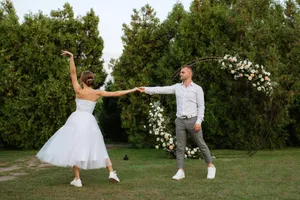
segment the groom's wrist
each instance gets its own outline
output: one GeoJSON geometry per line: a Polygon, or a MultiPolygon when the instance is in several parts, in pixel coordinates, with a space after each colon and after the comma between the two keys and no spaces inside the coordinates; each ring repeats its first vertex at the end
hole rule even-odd
{"type": "Polygon", "coordinates": [[[202,121],[203,120],[198,119],[196,122],[196,124],[197,124],[201,125],[202,121]]]}
{"type": "Polygon", "coordinates": [[[148,87],[144,87],[144,93],[149,94],[149,88],[148,87]]]}

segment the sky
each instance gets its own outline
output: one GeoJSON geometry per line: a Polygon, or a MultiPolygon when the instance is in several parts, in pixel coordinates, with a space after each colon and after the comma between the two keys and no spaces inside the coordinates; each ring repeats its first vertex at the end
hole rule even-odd
{"type": "Polygon", "coordinates": [[[105,62],[104,67],[110,74],[110,71],[107,66],[111,58],[118,58],[122,54],[123,46],[121,39],[122,34],[123,36],[122,25],[124,23],[129,24],[131,20],[131,16],[133,13],[133,9],[139,9],[147,4],[154,8],[156,15],[161,21],[165,20],[176,2],[181,2],[186,10],[189,10],[192,0],[11,0],[13,3],[20,21],[22,22],[24,15],[30,13],[30,12],[35,13],[42,10],[43,14],[50,15],[51,10],[62,10],[65,3],[69,2],[73,9],[75,16],[84,16],[92,7],[100,19],[99,28],[100,35],[104,41],[103,58],[105,62]]]}

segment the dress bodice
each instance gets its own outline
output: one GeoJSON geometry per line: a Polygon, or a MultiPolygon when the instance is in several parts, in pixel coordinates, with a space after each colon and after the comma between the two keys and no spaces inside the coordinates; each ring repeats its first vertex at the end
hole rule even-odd
{"type": "Polygon", "coordinates": [[[90,100],[80,99],[76,98],[76,111],[84,111],[88,112],[92,114],[96,104],[96,102],[90,100]]]}

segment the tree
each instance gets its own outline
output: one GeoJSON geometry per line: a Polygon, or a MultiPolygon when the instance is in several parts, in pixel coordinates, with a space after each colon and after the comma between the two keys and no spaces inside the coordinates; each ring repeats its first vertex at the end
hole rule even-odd
{"type": "MultiPolygon", "coordinates": [[[[165,35],[163,36],[159,29],[160,25],[158,18],[155,17],[156,14],[152,8],[149,5],[143,6],[140,11],[134,9],[130,25],[124,24],[123,26],[124,34],[122,38],[124,45],[124,50],[122,55],[114,67],[113,75],[115,80],[115,85],[116,89],[124,89],[146,85],[153,85],[153,83],[159,83],[158,66],[158,60],[166,50],[170,41],[169,36],[165,35]]],[[[133,143],[135,146],[140,147],[147,145],[147,135],[142,125],[147,123],[147,115],[149,110],[148,106],[151,98],[145,95],[133,94],[119,99],[119,104],[122,109],[121,117],[122,125],[128,135],[129,142],[133,143]]]]}
{"type": "Polygon", "coordinates": [[[284,28],[281,32],[280,37],[280,45],[281,53],[280,57],[282,61],[282,66],[279,71],[280,77],[279,81],[285,91],[288,95],[290,100],[289,109],[289,116],[292,118],[286,129],[289,133],[288,144],[296,146],[300,145],[300,86],[300,82],[299,78],[300,74],[299,66],[300,54],[300,1],[295,2],[295,1],[290,0],[286,2],[284,13],[285,15],[284,28]]]}
{"type": "Polygon", "coordinates": [[[46,16],[41,13],[25,15],[23,24],[17,24],[13,6],[8,0],[2,4],[1,10],[2,16],[1,25],[6,32],[15,35],[12,37],[6,37],[1,40],[1,51],[4,58],[1,61],[1,73],[6,84],[1,85],[1,102],[3,105],[0,109],[0,129],[1,137],[5,144],[24,149],[39,148],[59,127],[63,125],[71,112],[75,110],[74,94],[70,79],[68,63],[65,59],[60,56],[61,49],[67,49],[74,52],[76,64],[79,72],[88,69],[97,74],[97,83],[98,85],[104,82],[105,74],[102,66],[104,61],[100,60],[102,55],[103,41],[98,32],[98,24],[99,20],[92,9],[85,17],[75,19],[72,7],[68,4],[64,4],[64,10],[52,11],[50,17],[46,16]],[[10,11],[5,13],[6,7],[11,7],[10,11]],[[9,48],[4,44],[11,44],[9,48]]]}

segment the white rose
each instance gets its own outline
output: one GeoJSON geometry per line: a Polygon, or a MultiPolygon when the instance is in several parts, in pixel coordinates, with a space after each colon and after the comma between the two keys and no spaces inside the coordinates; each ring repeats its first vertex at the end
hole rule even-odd
{"type": "Polygon", "coordinates": [[[168,141],[171,143],[169,144],[173,144],[173,140],[168,141]]]}
{"type": "Polygon", "coordinates": [[[253,87],[256,87],[256,84],[253,83],[253,85],[252,83],[253,87]]]}
{"type": "Polygon", "coordinates": [[[260,78],[262,78],[262,75],[260,74],[257,76],[260,78]]]}
{"type": "Polygon", "coordinates": [[[262,83],[264,80],[264,78],[259,79],[261,80],[262,83]]]}
{"type": "Polygon", "coordinates": [[[157,145],[154,147],[157,149],[159,149],[159,146],[157,145]]]}
{"type": "Polygon", "coordinates": [[[250,80],[252,80],[252,77],[250,76],[247,78],[250,80]]]}
{"type": "Polygon", "coordinates": [[[149,133],[152,134],[152,131],[150,129],[149,133]]]}
{"type": "Polygon", "coordinates": [[[257,82],[257,85],[260,85],[260,82],[257,82]]]}
{"type": "Polygon", "coordinates": [[[193,151],[191,151],[192,156],[194,154],[196,153],[193,151]]]}
{"type": "Polygon", "coordinates": [[[234,74],[235,72],[235,70],[231,70],[231,73],[234,74]]]}
{"type": "Polygon", "coordinates": [[[166,144],[164,143],[161,145],[164,147],[166,147],[166,144]]]}
{"type": "Polygon", "coordinates": [[[155,131],[155,135],[159,135],[159,132],[157,131],[155,131]]]}
{"type": "Polygon", "coordinates": [[[260,91],[261,91],[261,87],[258,87],[257,90],[260,91]]]}

